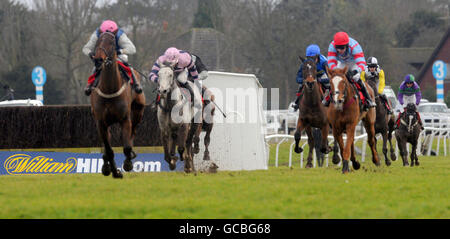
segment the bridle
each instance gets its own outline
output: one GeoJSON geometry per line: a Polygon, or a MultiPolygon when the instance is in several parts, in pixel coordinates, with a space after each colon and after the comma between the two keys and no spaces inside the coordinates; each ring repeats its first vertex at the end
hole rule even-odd
{"type": "Polygon", "coordinates": [[[100,40],[102,36],[106,34],[107,35],[113,37],[112,44],[113,47],[112,48],[113,50],[109,52],[103,47],[99,46],[96,47],[96,50],[99,49],[103,51],[106,56],[106,58],[104,59],[95,59],[95,64],[97,68],[101,63],[101,65],[110,66],[113,62],[114,54],[115,48],[116,50],[115,40],[115,36],[113,33],[109,32],[103,32],[99,37],[100,40]]]}

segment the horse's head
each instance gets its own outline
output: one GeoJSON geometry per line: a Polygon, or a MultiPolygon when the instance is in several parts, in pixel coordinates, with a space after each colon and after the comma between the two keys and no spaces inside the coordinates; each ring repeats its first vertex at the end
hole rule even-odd
{"type": "Polygon", "coordinates": [[[170,92],[172,87],[174,83],[174,72],[172,67],[168,65],[165,65],[161,67],[158,73],[159,84],[158,89],[158,93],[162,95],[162,96],[166,95],[170,92]]]}
{"type": "Polygon", "coordinates": [[[378,93],[378,85],[377,78],[373,76],[366,74],[366,76],[367,82],[372,89],[374,89],[374,94],[377,95],[378,93]]]}
{"type": "Polygon", "coordinates": [[[418,123],[418,119],[416,111],[416,107],[414,103],[409,103],[406,108],[405,112],[403,115],[402,124],[403,124],[408,128],[408,132],[411,132],[414,126],[416,126],[418,123]]]}
{"type": "Polygon", "coordinates": [[[330,93],[334,102],[335,109],[342,111],[343,109],[343,104],[347,95],[348,94],[346,89],[347,87],[348,81],[346,77],[346,74],[348,70],[348,69],[347,65],[344,69],[338,69],[336,68],[332,70],[327,69],[327,73],[329,76],[331,84],[331,89],[330,93]]]}
{"type": "Polygon", "coordinates": [[[96,44],[95,53],[94,59],[97,67],[101,67],[99,66],[102,65],[110,66],[115,59],[117,58],[116,47],[115,35],[113,33],[109,32],[103,32],[99,37],[96,44]]]}
{"type": "Polygon", "coordinates": [[[301,59],[303,64],[302,67],[303,78],[306,84],[308,90],[313,90],[314,86],[317,81],[316,77],[317,73],[316,64],[318,57],[317,55],[313,57],[307,57],[306,59],[300,58],[301,59]]]}

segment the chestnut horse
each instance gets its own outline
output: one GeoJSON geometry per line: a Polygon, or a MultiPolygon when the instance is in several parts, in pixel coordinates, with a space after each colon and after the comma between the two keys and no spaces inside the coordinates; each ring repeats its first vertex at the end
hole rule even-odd
{"type": "Polygon", "coordinates": [[[323,94],[320,89],[320,85],[317,80],[316,61],[318,56],[310,57],[305,60],[301,59],[303,63],[302,69],[304,81],[304,85],[301,93],[302,95],[299,104],[299,116],[296,131],[294,136],[295,138],[295,153],[300,153],[304,150],[299,145],[302,131],[305,129],[308,137],[309,153],[307,160],[306,168],[313,168],[312,159],[312,154],[314,147],[314,138],[312,132],[312,127],[321,129],[321,152],[327,154],[330,150],[328,146],[328,139],[329,123],[327,119],[327,112],[325,106],[321,103],[323,94]]]}
{"type": "MultiPolygon", "coordinates": [[[[375,140],[375,131],[374,127],[376,116],[375,108],[371,108],[366,112],[361,112],[357,96],[358,92],[351,84],[346,75],[348,70],[347,66],[343,69],[336,69],[329,71],[327,68],[327,72],[330,78],[331,91],[330,92],[332,99],[331,103],[328,109],[328,119],[332,127],[333,134],[335,141],[339,144],[341,155],[343,162],[342,172],[347,173],[350,171],[349,166],[349,158],[352,162],[353,167],[356,171],[360,168],[360,164],[356,159],[354,149],[354,139],[355,129],[359,121],[362,120],[368,136],[368,142],[372,152],[372,160],[375,165],[379,166],[380,162],[377,154],[375,140]],[[346,132],[347,138],[345,145],[342,134],[346,132]]],[[[365,83],[368,91],[373,100],[374,93],[371,87],[365,83]]]]}
{"type": "Polygon", "coordinates": [[[107,176],[112,172],[113,178],[122,178],[123,176],[120,170],[118,170],[114,159],[114,154],[110,142],[110,133],[109,128],[112,124],[119,123],[122,129],[123,151],[126,157],[123,167],[124,171],[131,171],[133,167],[131,160],[135,158],[136,154],[132,149],[136,126],[142,121],[145,103],[145,98],[144,93],[140,94],[136,94],[132,89],[130,85],[121,75],[117,61],[115,35],[109,32],[105,32],[100,35],[96,45],[94,60],[101,62],[101,72],[98,85],[90,97],[92,113],[96,122],[98,133],[102,140],[104,145],[104,152],[103,157],[104,163],[102,167],[102,171],[103,175],[107,176]]]}

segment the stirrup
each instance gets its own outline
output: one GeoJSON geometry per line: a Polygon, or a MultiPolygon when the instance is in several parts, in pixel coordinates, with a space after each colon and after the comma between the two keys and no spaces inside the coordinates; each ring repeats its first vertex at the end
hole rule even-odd
{"type": "Polygon", "coordinates": [[[138,94],[141,94],[143,91],[142,87],[139,85],[141,84],[135,83],[134,82],[133,87],[134,91],[138,94]]]}
{"type": "Polygon", "coordinates": [[[84,90],[84,92],[86,96],[90,96],[92,92],[92,85],[88,85],[84,90]]]}

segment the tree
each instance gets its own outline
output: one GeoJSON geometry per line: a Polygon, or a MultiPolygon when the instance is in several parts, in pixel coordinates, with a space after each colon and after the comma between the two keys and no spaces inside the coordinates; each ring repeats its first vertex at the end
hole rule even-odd
{"type": "Polygon", "coordinates": [[[223,26],[222,24],[223,22],[221,18],[221,11],[220,6],[217,0],[198,0],[198,8],[196,13],[194,16],[193,28],[213,28],[217,30],[221,31],[223,30],[223,26]]]}

